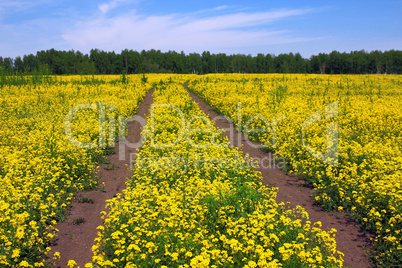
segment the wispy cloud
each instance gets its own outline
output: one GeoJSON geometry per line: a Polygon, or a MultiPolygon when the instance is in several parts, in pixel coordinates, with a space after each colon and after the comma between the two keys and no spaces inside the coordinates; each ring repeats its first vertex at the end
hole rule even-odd
{"type": "Polygon", "coordinates": [[[227,5],[223,5],[221,6],[215,7],[214,10],[221,10],[226,9],[229,7],[227,5]]]}
{"type": "Polygon", "coordinates": [[[0,16],[4,16],[5,14],[10,15],[16,12],[27,10],[35,6],[39,6],[50,1],[48,0],[29,1],[23,0],[1,0],[0,3],[0,16]]]}
{"type": "Polygon", "coordinates": [[[130,2],[127,0],[113,0],[107,3],[103,3],[98,5],[99,10],[104,14],[105,14],[111,10],[115,8],[120,4],[127,2],[130,2]]]}
{"type": "Polygon", "coordinates": [[[24,8],[32,2],[29,1],[21,1],[5,0],[0,2],[0,11],[3,11],[7,9],[26,9],[24,8]]]}
{"type": "MultiPolygon", "coordinates": [[[[216,51],[222,51],[235,50],[241,47],[246,50],[252,47],[262,47],[266,45],[307,41],[313,39],[298,36],[289,29],[281,29],[275,23],[288,18],[303,15],[312,11],[308,9],[290,9],[262,12],[237,12],[229,14],[216,14],[216,10],[227,9],[226,5],[215,9],[210,14],[199,16],[192,14],[175,14],[155,16],[143,16],[134,12],[119,15],[109,18],[101,16],[91,20],[81,21],[66,32],[62,36],[71,47],[87,51],[92,48],[99,48],[107,50],[120,50],[126,48],[139,50],[152,48],[164,50],[183,50],[187,52],[201,52],[205,50],[216,51]]],[[[113,0],[103,9],[105,13],[116,5],[113,0]]]]}

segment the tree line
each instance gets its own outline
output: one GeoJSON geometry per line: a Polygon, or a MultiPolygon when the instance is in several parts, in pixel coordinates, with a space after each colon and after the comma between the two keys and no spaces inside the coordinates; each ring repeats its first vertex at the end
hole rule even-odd
{"type": "Polygon", "coordinates": [[[31,54],[16,58],[0,57],[0,66],[3,73],[14,74],[30,74],[34,73],[51,74],[118,74],[149,73],[192,73],[196,74],[217,73],[310,73],[333,74],[402,74],[402,51],[392,50],[383,52],[378,50],[369,52],[363,50],[341,53],[335,50],[328,54],[322,53],[314,55],[307,59],[302,57],[299,53],[280,54],[276,56],[272,54],[259,54],[255,56],[240,54],[227,55],[223,53],[213,54],[207,51],[201,54],[191,53],[187,55],[183,52],[179,53],[174,51],[163,52],[152,49],[139,52],[132,50],[124,49],[121,53],[109,52],[93,48],[88,55],[75,50],[65,51],[51,49],[39,51],[35,55],[31,54]]]}

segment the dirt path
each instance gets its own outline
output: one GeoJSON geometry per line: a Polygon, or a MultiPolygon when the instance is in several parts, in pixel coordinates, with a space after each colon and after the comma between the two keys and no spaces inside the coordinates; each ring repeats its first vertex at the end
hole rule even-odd
{"type": "MultiPolygon", "coordinates": [[[[113,149],[115,153],[107,156],[108,164],[100,164],[99,173],[99,183],[104,182],[104,187],[99,190],[79,193],[74,200],[67,220],[63,222],[58,223],[56,227],[59,231],[58,235],[51,246],[52,250],[48,255],[51,263],[54,252],[61,252],[61,258],[56,262],[54,267],[66,268],[68,260],[75,260],[81,268],[87,263],[91,261],[93,255],[91,249],[95,243],[94,240],[97,236],[97,227],[103,224],[101,217],[101,211],[105,211],[105,201],[114,197],[117,193],[121,193],[125,186],[126,178],[131,176],[131,171],[125,166],[130,164],[130,153],[134,153],[136,149],[130,149],[125,146],[125,152],[119,158],[119,144],[113,149]],[[81,218],[85,222],[79,223],[81,218]],[[123,158],[126,160],[118,160],[123,158]]],[[[154,90],[150,90],[140,105],[136,115],[144,119],[148,116],[150,107],[153,101],[152,96],[154,90]]],[[[127,123],[128,135],[127,140],[132,143],[140,141],[141,124],[137,122],[127,123]]]]}
{"type": "Polygon", "coordinates": [[[290,202],[290,207],[296,207],[296,205],[300,205],[305,208],[309,215],[309,220],[312,222],[321,221],[323,230],[329,230],[334,227],[337,231],[336,237],[337,249],[345,254],[344,259],[344,266],[355,268],[359,267],[366,268],[372,266],[367,257],[365,250],[370,249],[371,244],[368,235],[364,235],[361,229],[352,218],[343,213],[335,212],[326,212],[321,207],[314,205],[313,191],[310,185],[303,179],[293,176],[288,175],[277,167],[278,162],[273,161],[274,156],[271,152],[266,153],[260,149],[252,147],[252,145],[245,141],[244,135],[236,131],[231,123],[224,119],[220,119],[216,120],[220,115],[210,106],[203,100],[189,90],[190,96],[209,117],[215,121],[215,126],[224,129],[228,129],[232,128],[231,132],[227,130],[225,134],[229,139],[234,147],[238,147],[243,145],[242,149],[244,153],[255,159],[264,159],[264,166],[257,169],[262,172],[263,182],[268,185],[274,186],[279,188],[277,202],[290,202]],[[230,133],[235,134],[230,136],[230,133]]]}

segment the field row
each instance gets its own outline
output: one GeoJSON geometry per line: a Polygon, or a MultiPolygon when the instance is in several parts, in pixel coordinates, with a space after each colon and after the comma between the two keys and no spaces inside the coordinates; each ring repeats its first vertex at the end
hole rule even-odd
{"type": "Polygon", "coordinates": [[[316,192],[315,201],[327,209],[346,210],[357,218],[365,229],[374,230],[376,234],[374,256],[378,264],[386,267],[399,266],[402,262],[402,130],[402,81],[400,76],[305,75],[246,75],[224,74],[203,76],[189,82],[189,89],[203,98],[212,106],[231,119],[237,127],[247,134],[250,139],[263,143],[266,149],[275,151],[277,156],[284,157],[288,162],[287,171],[292,172],[304,177],[314,185],[316,192]]]}
{"type": "Polygon", "coordinates": [[[345,210],[354,215],[364,228],[376,231],[374,256],[378,265],[384,267],[397,266],[402,263],[402,186],[402,123],[402,82],[399,76],[277,75],[220,74],[199,76],[161,74],[157,75],[48,77],[40,80],[28,78],[0,86],[0,267],[42,267],[51,241],[57,233],[55,222],[66,218],[66,209],[77,191],[97,188],[96,164],[103,159],[103,150],[126,133],[119,123],[136,113],[139,104],[149,89],[156,86],[153,109],[144,134],[148,139],[136,157],[136,168],[124,195],[109,201],[110,212],[105,217],[105,225],[101,226],[94,252],[93,266],[196,266],[200,267],[244,265],[254,266],[342,266],[341,254],[337,253],[334,234],[325,232],[308,222],[307,213],[300,207],[295,211],[288,211],[275,202],[275,190],[261,185],[261,177],[243,161],[241,151],[231,148],[212,123],[191,99],[182,86],[187,81],[189,88],[230,119],[252,140],[258,141],[287,161],[286,171],[303,176],[315,186],[316,202],[327,209],[345,210]]]}
{"type": "Polygon", "coordinates": [[[337,252],[336,247],[334,230],[327,232],[320,229],[320,223],[313,224],[309,223],[307,214],[301,206],[294,210],[287,210],[275,201],[276,193],[274,189],[263,186],[260,173],[245,164],[240,149],[233,149],[208,118],[191,99],[181,83],[160,83],[154,93],[154,104],[143,135],[147,137],[146,143],[139,150],[133,175],[127,182],[127,188],[122,195],[113,199],[108,203],[109,213],[105,213],[105,225],[99,227],[98,243],[93,248],[94,253],[93,262],[85,267],[278,267],[342,267],[342,253],[337,252]],[[225,158],[225,163],[218,162],[225,158]]]}
{"type": "Polygon", "coordinates": [[[140,76],[132,76],[129,83],[122,83],[119,76],[97,77],[88,77],[73,76],[69,77],[59,77],[43,83],[30,83],[23,85],[3,85],[0,89],[0,224],[0,267],[41,267],[45,265],[44,256],[50,251],[49,242],[57,235],[56,221],[65,219],[66,210],[76,192],[98,187],[94,165],[103,158],[102,149],[108,145],[109,138],[116,135],[118,128],[110,124],[109,118],[126,117],[135,113],[139,104],[151,86],[142,82],[140,76]]]}

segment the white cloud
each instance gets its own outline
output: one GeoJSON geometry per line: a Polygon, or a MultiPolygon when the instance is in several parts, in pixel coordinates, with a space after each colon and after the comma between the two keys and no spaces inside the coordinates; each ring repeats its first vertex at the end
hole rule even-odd
{"type": "Polygon", "coordinates": [[[223,5],[221,6],[216,7],[212,10],[221,10],[226,9],[229,7],[227,5],[223,5]]]}
{"type": "Polygon", "coordinates": [[[107,3],[103,3],[98,5],[99,10],[104,14],[105,14],[109,11],[115,8],[120,4],[125,2],[129,2],[126,0],[113,0],[107,3]]]}
{"type": "MultiPolygon", "coordinates": [[[[246,51],[253,47],[262,47],[268,45],[301,42],[313,39],[294,36],[290,30],[270,30],[266,27],[274,27],[274,22],[291,17],[307,14],[310,10],[298,9],[248,13],[241,12],[223,15],[196,16],[198,15],[175,14],[156,16],[142,16],[134,12],[109,18],[102,16],[92,20],[82,21],[78,23],[62,35],[65,41],[72,47],[79,50],[88,51],[92,48],[118,51],[126,48],[135,50],[150,49],[172,50],[189,52],[201,52],[205,50],[220,52],[233,51],[242,47],[246,51]]],[[[104,7],[102,12],[106,12],[117,5],[116,0],[104,7]]],[[[225,9],[226,5],[217,9],[225,9]]]]}

